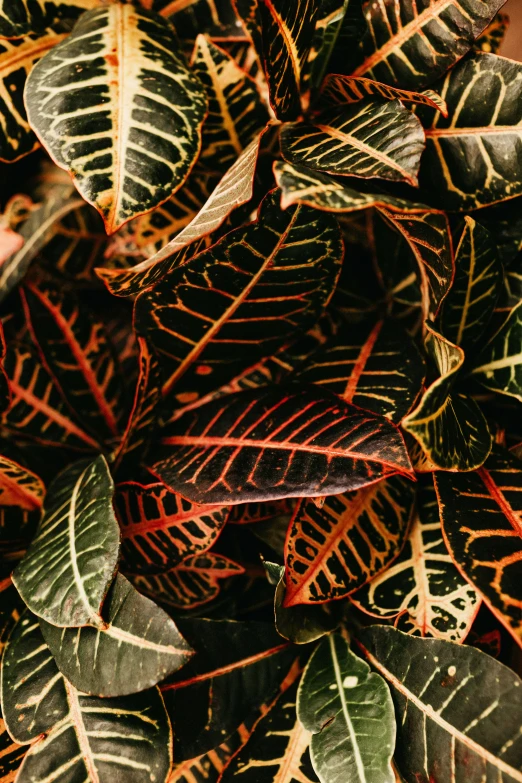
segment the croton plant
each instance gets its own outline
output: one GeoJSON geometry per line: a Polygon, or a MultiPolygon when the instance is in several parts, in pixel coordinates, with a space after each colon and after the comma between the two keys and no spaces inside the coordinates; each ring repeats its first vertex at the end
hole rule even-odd
{"type": "Polygon", "coordinates": [[[1,367],[0,372],[0,625],[1,669],[0,783],[522,783],[522,173],[522,64],[497,55],[508,21],[493,0],[0,0],[0,148],[3,208],[0,224],[1,367]]]}

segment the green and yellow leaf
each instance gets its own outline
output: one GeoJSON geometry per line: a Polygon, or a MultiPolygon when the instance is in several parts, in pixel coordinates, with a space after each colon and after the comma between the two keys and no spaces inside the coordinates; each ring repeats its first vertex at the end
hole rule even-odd
{"type": "Polygon", "coordinates": [[[471,370],[472,376],[488,389],[506,395],[514,397],[522,402],[522,302],[519,302],[512,310],[501,327],[494,335],[475,359],[471,370]]]}
{"type": "Polygon", "coordinates": [[[406,104],[416,104],[428,106],[440,112],[443,116],[447,116],[447,108],[444,100],[433,90],[426,90],[420,93],[400,89],[362,77],[352,77],[336,74],[329,74],[326,78],[321,91],[322,97],[327,101],[335,104],[356,103],[368,97],[379,96],[388,100],[398,100],[406,104]]]}

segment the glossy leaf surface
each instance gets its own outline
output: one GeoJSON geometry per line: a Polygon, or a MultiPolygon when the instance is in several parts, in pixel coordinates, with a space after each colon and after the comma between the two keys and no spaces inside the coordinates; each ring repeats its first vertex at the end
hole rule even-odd
{"type": "Polygon", "coordinates": [[[519,303],[510,313],[501,327],[483,349],[475,361],[471,373],[486,388],[515,398],[522,401],[522,354],[520,350],[522,339],[522,303],[519,303]]]}
{"type": "Polygon", "coordinates": [[[421,93],[398,89],[385,84],[361,77],[354,78],[336,74],[329,74],[325,80],[322,90],[322,95],[325,100],[334,103],[355,103],[367,97],[378,96],[391,100],[397,99],[406,104],[414,104],[425,105],[440,111],[445,117],[447,114],[447,108],[443,99],[432,90],[427,90],[421,93]]]}

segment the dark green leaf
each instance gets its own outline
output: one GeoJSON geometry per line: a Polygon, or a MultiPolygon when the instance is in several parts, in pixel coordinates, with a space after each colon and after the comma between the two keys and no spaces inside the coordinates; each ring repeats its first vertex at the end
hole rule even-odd
{"type": "Polygon", "coordinates": [[[24,601],[35,614],[53,624],[60,626],[80,626],[89,623],[100,626],[100,608],[116,569],[119,549],[119,531],[112,507],[113,485],[105,459],[100,456],[93,463],[86,459],[75,463],[62,472],[50,485],[44,507],[44,515],[36,536],[22,561],[14,571],[13,580],[24,601]]]}
{"type": "Polygon", "coordinates": [[[471,372],[473,377],[489,390],[514,397],[522,401],[522,301],[511,312],[501,327],[486,345],[475,360],[471,372]]]}
{"type": "Polygon", "coordinates": [[[32,33],[41,33],[52,21],[61,20],[68,22],[75,19],[85,11],[93,8],[108,0],[33,0],[21,4],[19,0],[0,0],[0,38],[17,38],[32,33]]]}
{"type": "Polygon", "coordinates": [[[392,700],[387,685],[380,676],[370,672],[370,667],[350,650],[347,641],[339,634],[332,634],[321,642],[306,667],[298,692],[297,709],[298,718],[305,729],[312,732],[311,747],[312,764],[322,783],[344,783],[349,780],[365,783],[395,783],[391,763],[395,740],[395,724],[392,700]]]}
{"type": "Polygon", "coordinates": [[[425,105],[440,111],[443,115],[447,117],[447,108],[443,99],[431,89],[420,93],[395,88],[367,78],[355,78],[331,73],[325,80],[322,90],[323,99],[334,104],[355,103],[367,97],[378,96],[390,100],[398,99],[403,103],[425,105]]]}
{"type": "Polygon", "coordinates": [[[26,752],[26,748],[19,745],[11,739],[7,731],[4,721],[0,717],[0,783],[13,783],[17,772],[26,752]]]}
{"type": "Polygon", "coordinates": [[[213,0],[184,0],[181,4],[175,0],[139,0],[142,6],[158,13],[170,21],[183,39],[194,40],[199,33],[203,32],[217,39],[232,37],[241,37],[243,32],[230,0],[221,0],[217,3],[213,0]]]}
{"type": "Polygon", "coordinates": [[[310,53],[304,76],[304,82],[309,83],[313,94],[319,89],[329,65],[329,62],[342,29],[344,19],[349,6],[349,0],[321,0],[320,6],[310,53]]]}

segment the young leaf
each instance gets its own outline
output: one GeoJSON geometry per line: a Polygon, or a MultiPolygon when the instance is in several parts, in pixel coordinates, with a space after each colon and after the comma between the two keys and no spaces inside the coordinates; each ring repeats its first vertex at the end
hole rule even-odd
{"type": "Polygon", "coordinates": [[[209,110],[202,129],[202,150],[198,162],[211,170],[225,171],[235,162],[243,150],[267,123],[269,119],[268,113],[261,99],[255,81],[243,71],[229,54],[217,46],[207,37],[201,34],[197,37],[192,62],[192,68],[207,90],[209,101],[209,110]]]}
{"type": "Polygon", "coordinates": [[[314,387],[289,387],[285,389],[268,387],[230,395],[187,413],[164,429],[160,443],[155,449],[156,458],[152,470],[163,482],[196,503],[238,503],[253,500],[266,500],[307,495],[311,497],[357,489],[383,477],[399,473],[411,476],[411,470],[401,435],[390,422],[346,403],[336,396],[314,387]]]}
{"type": "Polygon", "coordinates": [[[401,181],[416,186],[421,154],[424,148],[424,133],[418,118],[404,107],[398,100],[388,101],[379,98],[363,100],[354,105],[325,110],[317,119],[315,124],[291,123],[284,125],[281,132],[281,148],[284,159],[294,164],[301,164],[325,173],[401,181]]]}
{"type": "Polygon", "coordinates": [[[461,373],[464,360],[464,352],[436,331],[428,321],[426,327],[428,332],[427,350],[431,354],[440,376],[427,388],[418,405],[402,422],[402,427],[417,440],[425,454],[436,467],[443,470],[473,470],[481,466],[491,450],[491,437],[487,423],[479,407],[472,397],[454,390],[455,382],[461,373]]]}
{"type": "Polygon", "coordinates": [[[111,0],[33,0],[29,3],[20,4],[19,0],[0,0],[0,38],[19,38],[30,34],[43,32],[48,25],[56,20],[62,20],[68,22],[75,19],[84,12],[111,0]]]}
{"type": "Polygon", "coordinates": [[[334,104],[353,103],[358,102],[366,97],[377,96],[390,100],[397,99],[406,104],[410,103],[428,106],[441,112],[443,116],[447,116],[447,108],[444,100],[431,89],[420,93],[399,89],[365,78],[356,78],[335,74],[331,74],[326,77],[321,93],[324,100],[334,104]]]}
{"type": "Polygon", "coordinates": [[[178,235],[152,257],[130,269],[123,270],[100,268],[96,270],[98,275],[105,283],[111,293],[118,296],[133,296],[150,287],[162,278],[179,263],[179,256],[186,247],[196,242],[219,228],[231,212],[237,207],[247,202],[252,198],[254,177],[259,151],[260,144],[263,132],[245,148],[235,163],[223,177],[195,217],[178,235]]]}
{"type": "Polygon", "coordinates": [[[445,537],[449,549],[458,567],[466,578],[482,595],[488,605],[521,646],[522,639],[522,463],[507,451],[495,447],[484,466],[479,470],[471,473],[459,474],[435,473],[435,479],[445,537]]]}
{"type": "Polygon", "coordinates": [[[116,569],[119,549],[119,530],[111,505],[113,485],[105,459],[101,455],[93,462],[82,460],[65,469],[50,485],[44,507],[44,514],[39,529],[26,554],[13,573],[13,581],[27,606],[38,616],[57,626],[80,626],[90,623],[100,627],[100,608],[116,569]]]}
{"type": "Polygon", "coordinates": [[[360,645],[371,666],[390,684],[396,709],[398,738],[396,760],[407,781],[436,779],[465,781],[469,783],[479,783],[488,777],[504,783],[522,782],[522,748],[518,736],[522,718],[522,682],[511,670],[473,647],[440,640],[414,638],[389,627],[375,626],[359,632],[360,645]]]}
{"type": "Polygon", "coordinates": [[[183,636],[198,653],[181,671],[175,674],[160,688],[173,724],[175,758],[179,761],[192,758],[220,745],[254,712],[275,697],[295,658],[295,652],[276,632],[272,624],[264,623],[203,620],[179,620],[177,624],[183,636]]]}
{"type": "Polygon", "coordinates": [[[114,501],[115,511],[121,528],[122,542],[122,552],[127,569],[133,573],[150,573],[166,571],[190,557],[208,550],[218,537],[230,511],[227,506],[198,506],[186,500],[162,484],[143,485],[132,482],[117,485],[114,501]]]}
{"type": "Polygon", "coordinates": [[[488,389],[502,394],[511,396],[522,401],[522,354],[520,349],[522,341],[522,302],[519,302],[509,314],[504,323],[475,359],[471,372],[473,377],[488,389]]]}
{"type": "Polygon", "coordinates": [[[25,757],[17,777],[18,783],[45,783],[50,778],[89,781],[100,783],[111,783],[117,777],[127,780],[131,769],[133,783],[150,783],[151,778],[159,783],[166,783],[171,764],[171,730],[159,689],[153,689],[125,698],[103,700],[79,693],[61,674],[43,638],[36,618],[27,610],[22,615],[9,640],[4,657],[2,680],[2,702],[6,724],[12,737],[20,743],[33,743],[25,757]]]}
{"type": "Polygon", "coordinates": [[[121,573],[117,575],[104,603],[103,612],[104,625],[100,628],[85,627],[61,629],[40,619],[40,626],[46,642],[60,670],[71,684],[82,693],[104,697],[115,697],[139,692],[151,687],[184,665],[194,652],[185,641],[168,615],[151,601],[138,593],[121,573]]]}
{"type": "Polygon", "coordinates": [[[418,635],[461,641],[465,639],[480,606],[480,599],[478,594],[459,573],[448,552],[443,536],[432,478],[428,476],[420,481],[417,493],[417,507],[411,528],[402,552],[392,565],[351,597],[352,601],[366,612],[377,617],[396,618],[395,623],[402,630],[418,635]]]}
{"type": "Polygon", "coordinates": [[[107,233],[111,234],[128,220],[157,206],[183,184],[194,162],[200,148],[200,128],[206,109],[206,97],[203,87],[176,53],[177,43],[169,25],[154,14],[121,4],[112,4],[105,8],[98,8],[83,15],[68,38],[52,50],[32,70],[26,85],[26,104],[30,123],[58,165],[71,173],[76,185],[86,201],[96,207],[104,219],[107,233]],[[75,86],[64,92],[60,87],[63,83],[75,86]],[[79,111],[78,106],[89,107],[79,111]]]}
{"type": "Polygon", "coordinates": [[[385,568],[400,552],[413,511],[415,488],[413,484],[397,476],[363,488],[355,492],[329,496],[320,508],[311,500],[299,500],[290,524],[285,545],[286,581],[287,586],[285,606],[320,603],[344,597],[361,586],[385,568]]]}
{"type": "Polygon", "coordinates": [[[420,181],[443,208],[453,210],[470,210],[522,194],[522,161],[517,151],[522,139],[522,122],[516,109],[520,102],[522,93],[522,65],[506,58],[480,52],[475,52],[456,65],[435,88],[447,102],[449,115],[446,120],[437,113],[422,109],[419,114],[425,122],[426,146],[420,173],[420,181]],[[490,90],[493,83],[498,84],[498,89],[490,90]]]}
{"type": "Polygon", "coordinates": [[[471,217],[466,216],[464,229],[457,248],[455,262],[455,277],[451,288],[443,303],[440,319],[441,331],[448,340],[466,350],[478,342],[493,313],[502,286],[502,266],[498,258],[495,243],[492,235],[471,217]]]}
{"type": "Polygon", "coordinates": [[[312,656],[306,668],[298,690],[297,711],[299,721],[312,735],[310,748],[313,767],[322,783],[345,783],[348,779],[360,783],[395,783],[391,763],[395,740],[395,725],[393,704],[387,685],[380,676],[370,672],[370,667],[350,650],[347,641],[339,634],[332,634],[323,640],[312,656]]]}
{"type": "Polygon", "coordinates": [[[92,315],[70,291],[64,292],[57,286],[47,283],[39,286],[29,284],[21,291],[26,317],[34,340],[39,347],[45,366],[53,376],[72,410],[77,411],[87,428],[105,439],[117,436],[119,428],[118,418],[122,415],[124,385],[108,335],[102,323],[94,319],[92,315]]]}
{"type": "Polygon", "coordinates": [[[240,575],[245,572],[242,566],[223,556],[212,552],[207,552],[188,558],[166,572],[158,574],[146,574],[133,577],[133,582],[140,591],[148,595],[153,599],[177,610],[186,609],[192,610],[205,604],[217,597],[221,589],[220,582],[240,575]]]}
{"type": "Polygon", "coordinates": [[[285,783],[320,783],[311,764],[309,752],[311,733],[303,727],[296,717],[297,684],[279,696],[275,704],[269,711],[256,725],[247,742],[231,760],[220,777],[220,783],[270,783],[280,782],[285,783]]]}
{"type": "Polygon", "coordinates": [[[450,0],[446,2],[426,2],[403,9],[391,0],[375,4],[368,2],[363,5],[369,30],[363,40],[364,60],[353,72],[353,76],[367,76],[378,81],[412,89],[421,89],[432,82],[460,59],[471,47],[476,37],[481,33],[503,4],[503,0],[487,0],[483,3],[478,3],[474,0],[450,0]]]}
{"type": "Polygon", "coordinates": [[[345,326],[339,330],[337,336],[327,342],[326,346],[315,354],[304,368],[294,376],[304,383],[312,383],[324,386],[337,394],[347,402],[386,417],[397,424],[410,409],[421,389],[425,373],[424,362],[412,338],[397,323],[390,319],[345,326]]]}
{"type": "Polygon", "coordinates": [[[163,393],[190,394],[186,399],[193,401],[199,397],[207,384],[212,389],[230,380],[238,366],[250,365],[254,357],[268,356],[299,332],[312,326],[322,313],[332,294],[340,269],[344,252],[340,230],[335,218],[306,207],[294,207],[283,212],[279,207],[276,193],[269,193],[261,205],[257,221],[228,233],[224,238],[180,268],[172,270],[152,291],[143,293],[136,302],[135,321],[137,330],[148,337],[160,359],[164,373],[163,393]]]}

